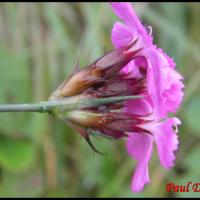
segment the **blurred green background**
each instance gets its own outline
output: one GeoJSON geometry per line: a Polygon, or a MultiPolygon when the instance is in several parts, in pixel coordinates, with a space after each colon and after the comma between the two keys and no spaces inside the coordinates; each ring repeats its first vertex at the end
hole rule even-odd
{"type": "MultiPolygon", "coordinates": [[[[200,181],[200,123],[199,119],[200,109],[200,3],[134,3],[135,9],[145,24],[152,26],[155,43],[166,51],[177,62],[177,69],[184,75],[186,84],[184,101],[177,115],[183,121],[179,131],[179,137],[180,143],[175,166],[172,170],[166,170],[161,167],[155,151],[150,164],[150,170],[151,184],[147,185],[142,193],[132,193],[130,187],[131,180],[136,162],[129,157],[126,151],[123,140],[117,141],[111,141],[99,138],[92,139],[98,149],[109,154],[102,156],[94,153],[80,136],[60,121],[46,114],[28,113],[0,113],[0,197],[114,197],[171,197],[200,196],[199,193],[166,193],[165,187],[166,183],[185,184],[189,181],[195,183],[200,181]]],[[[101,56],[104,52],[112,49],[110,34],[113,23],[118,20],[107,3],[0,3],[0,103],[15,103],[34,102],[46,100],[56,88],[73,70],[78,58],[82,67],[101,56]]]]}

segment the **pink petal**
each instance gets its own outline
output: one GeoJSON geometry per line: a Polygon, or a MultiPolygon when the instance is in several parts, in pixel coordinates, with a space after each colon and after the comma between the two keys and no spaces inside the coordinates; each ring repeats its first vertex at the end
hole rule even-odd
{"type": "Polygon", "coordinates": [[[178,146],[178,138],[176,134],[177,130],[173,130],[173,126],[175,126],[175,127],[181,123],[179,119],[177,118],[171,118],[161,123],[155,128],[154,133],[154,138],[156,143],[159,156],[161,164],[167,169],[173,166],[173,162],[175,159],[174,151],[177,150],[178,146]]]}
{"type": "Polygon", "coordinates": [[[151,105],[149,100],[147,99],[135,99],[127,101],[125,108],[125,111],[129,112],[136,115],[140,115],[144,116],[149,114],[153,112],[153,110],[152,105],[151,105]]]}
{"type": "Polygon", "coordinates": [[[143,39],[147,42],[145,43],[150,43],[152,42],[152,38],[151,37],[147,32],[145,28],[140,21],[133,8],[131,3],[124,2],[122,3],[111,3],[111,5],[115,13],[118,17],[122,19],[129,28],[135,37],[136,33],[138,35],[142,35],[143,39]]]}
{"type": "Polygon", "coordinates": [[[166,66],[168,67],[163,67],[162,71],[163,83],[164,87],[163,96],[163,100],[162,104],[163,110],[163,114],[164,116],[166,112],[176,112],[180,105],[183,99],[184,94],[182,90],[184,88],[184,84],[182,82],[182,77],[176,70],[171,68],[172,67],[166,66]]]}
{"type": "Polygon", "coordinates": [[[113,27],[112,32],[112,34],[111,39],[112,37],[112,42],[115,46],[117,48],[128,45],[131,41],[133,39],[133,35],[127,27],[128,26],[123,25],[122,23],[116,22],[113,27]]]}
{"type": "Polygon", "coordinates": [[[159,53],[155,47],[153,45],[151,48],[147,48],[142,50],[141,53],[146,59],[147,61],[147,86],[148,92],[153,102],[155,110],[154,111],[154,115],[158,117],[161,115],[162,111],[160,108],[161,108],[162,98],[163,87],[161,71],[161,61],[159,58],[159,53]]]}
{"type": "Polygon", "coordinates": [[[150,136],[146,134],[131,133],[131,134],[128,139],[126,145],[128,153],[135,159],[137,160],[137,165],[132,181],[132,189],[134,192],[138,192],[142,190],[145,184],[149,183],[150,182],[148,170],[148,163],[150,159],[152,152],[153,142],[153,138],[150,136]]]}
{"type": "Polygon", "coordinates": [[[133,60],[129,62],[126,66],[122,68],[121,73],[129,74],[129,77],[134,78],[141,78],[142,76],[141,72],[140,74],[139,66],[135,64],[135,60],[133,60]]]}
{"type": "Polygon", "coordinates": [[[145,57],[148,57],[148,79],[148,86],[149,92],[153,99],[156,107],[160,109],[157,109],[158,116],[162,117],[166,117],[168,112],[176,112],[183,98],[183,93],[182,88],[183,90],[184,85],[182,82],[183,77],[174,69],[175,65],[169,57],[160,49],[156,49],[155,45],[153,48],[149,50],[150,49],[145,50],[142,52],[145,57]]]}
{"type": "Polygon", "coordinates": [[[168,63],[169,67],[174,68],[175,68],[176,64],[173,59],[174,58],[169,57],[163,50],[164,49],[158,48],[158,50],[166,59],[168,63]]]}

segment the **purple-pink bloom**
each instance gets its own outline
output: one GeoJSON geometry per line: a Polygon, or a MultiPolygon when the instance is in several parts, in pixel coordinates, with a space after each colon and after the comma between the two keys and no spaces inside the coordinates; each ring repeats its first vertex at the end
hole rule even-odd
{"type": "Polygon", "coordinates": [[[50,100],[72,101],[76,102],[75,107],[67,112],[65,106],[61,106],[55,109],[53,114],[78,131],[86,140],[93,150],[97,151],[90,141],[90,136],[94,134],[114,139],[119,139],[127,136],[126,148],[129,154],[138,162],[135,171],[132,182],[132,191],[137,192],[143,190],[145,184],[150,182],[148,167],[152,152],[154,143],[156,144],[158,154],[161,164],[167,169],[173,166],[175,158],[175,152],[178,146],[177,126],[182,123],[177,117],[169,117],[169,113],[175,113],[180,106],[184,94],[182,90],[184,86],[182,82],[183,77],[175,70],[175,62],[161,49],[154,44],[150,29],[143,26],[133,9],[131,3],[110,3],[115,13],[123,22],[116,22],[112,30],[112,39],[115,49],[99,58],[91,64],[84,68],[79,70],[61,84],[51,95],[50,100]]]}
{"type": "Polygon", "coordinates": [[[116,49],[134,43],[131,51],[137,52],[134,57],[121,71],[121,73],[128,73],[131,77],[140,78],[142,75],[142,71],[146,71],[147,90],[144,98],[142,99],[130,100],[126,103],[125,110],[134,114],[139,115],[147,122],[138,126],[142,129],[147,131],[143,133],[133,132],[129,132],[126,146],[129,154],[137,161],[137,165],[135,171],[132,182],[132,189],[134,192],[138,192],[142,190],[145,184],[149,183],[150,181],[148,169],[148,163],[151,157],[154,141],[157,147],[157,150],[161,164],[167,169],[173,166],[173,163],[175,159],[174,151],[178,149],[177,125],[181,123],[179,119],[174,117],[169,118],[169,112],[175,113],[178,109],[183,98],[183,90],[184,85],[182,82],[183,77],[175,70],[175,63],[172,59],[153,43],[153,39],[147,28],[143,26],[140,20],[137,16],[131,4],[132,3],[111,3],[112,8],[115,13],[123,22],[116,22],[113,27],[112,32],[112,42],[116,49]]]}

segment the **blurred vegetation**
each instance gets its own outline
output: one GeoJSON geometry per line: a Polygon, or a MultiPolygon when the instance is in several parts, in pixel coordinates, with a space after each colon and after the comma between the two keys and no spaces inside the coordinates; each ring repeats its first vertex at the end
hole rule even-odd
{"type": "MultiPolygon", "coordinates": [[[[182,122],[179,132],[180,143],[175,167],[168,171],[162,168],[155,151],[150,164],[150,170],[151,184],[147,185],[143,193],[131,193],[130,185],[135,163],[128,155],[124,146],[124,141],[109,141],[105,139],[93,139],[99,150],[109,153],[103,156],[94,153],[80,136],[61,122],[46,114],[24,113],[7,113],[0,114],[0,197],[105,197],[173,197],[200,196],[195,192],[183,193],[166,193],[165,184],[171,182],[178,184],[186,184],[189,180],[196,184],[200,179],[199,163],[200,147],[200,125],[199,121],[200,105],[200,7],[200,3],[134,3],[135,8],[145,24],[152,26],[155,43],[166,51],[177,62],[177,68],[184,76],[186,85],[184,103],[177,115],[181,118],[182,122]]],[[[101,56],[104,52],[112,49],[110,34],[113,23],[118,20],[107,3],[0,3],[0,103],[14,103],[35,102],[48,99],[53,90],[74,70],[77,60],[80,60],[81,67],[101,56]]]]}

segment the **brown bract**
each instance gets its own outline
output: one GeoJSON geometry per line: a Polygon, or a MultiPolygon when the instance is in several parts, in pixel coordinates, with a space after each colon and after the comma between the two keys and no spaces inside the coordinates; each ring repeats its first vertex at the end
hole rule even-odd
{"type": "MultiPolygon", "coordinates": [[[[122,70],[136,55],[138,51],[134,51],[134,47],[135,41],[129,45],[112,51],[104,55],[88,66],[80,70],[62,83],[51,96],[49,100],[62,100],[73,96],[82,99],[86,98],[93,99],[98,99],[127,96],[135,96],[144,94],[146,90],[146,69],[141,67],[141,77],[134,77],[129,73],[122,70]]],[[[67,111],[64,109],[57,110],[55,115],[59,115],[59,117],[66,122],[69,122],[87,141],[94,150],[97,151],[91,143],[89,137],[91,130],[99,134],[110,138],[117,139],[127,136],[128,132],[145,132],[140,126],[144,121],[140,116],[129,113],[125,110],[125,101],[118,102],[114,101],[112,102],[92,105],[89,105],[82,107],[81,106],[74,110],[67,111]]]]}
{"type": "Polygon", "coordinates": [[[63,99],[61,98],[77,95],[81,93],[92,86],[95,86],[104,82],[111,79],[116,76],[121,69],[132,60],[136,53],[136,52],[130,50],[135,43],[135,41],[128,46],[117,49],[110,52],[101,57],[95,61],[95,62],[88,66],[80,70],[75,74],[67,80],[64,81],[51,96],[50,99],[63,99]]]}

